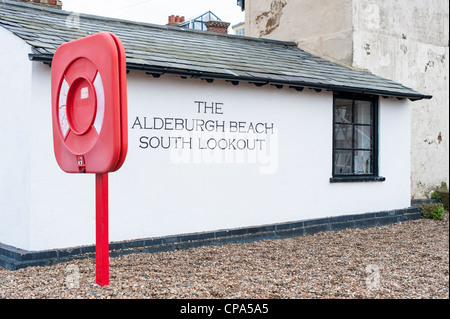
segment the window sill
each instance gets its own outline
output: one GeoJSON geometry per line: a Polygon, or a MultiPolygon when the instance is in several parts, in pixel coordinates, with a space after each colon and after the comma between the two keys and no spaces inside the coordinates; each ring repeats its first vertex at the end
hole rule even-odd
{"type": "Polygon", "coordinates": [[[330,178],[330,183],[350,182],[380,182],[385,181],[385,177],[379,176],[340,176],[338,177],[334,177],[330,178]]]}

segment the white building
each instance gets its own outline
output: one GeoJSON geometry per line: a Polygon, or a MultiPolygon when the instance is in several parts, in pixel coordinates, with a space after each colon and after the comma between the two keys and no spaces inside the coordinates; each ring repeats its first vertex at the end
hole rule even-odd
{"type": "Polygon", "coordinates": [[[418,209],[411,208],[410,143],[411,101],[431,98],[397,83],[365,72],[355,71],[326,61],[298,49],[295,43],[233,36],[75,14],[8,1],[0,3],[0,151],[0,265],[13,269],[33,264],[46,264],[51,256],[56,258],[90,250],[95,243],[95,197],[94,176],[87,174],[66,174],[57,165],[53,151],[50,88],[51,61],[56,48],[62,43],[101,31],[113,32],[121,38],[127,53],[128,121],[128,155],[122,168],[109,176],[109,208],[111,248],[168,244],[181,246],[200,244],[202,240],[211,243],[291,236],[326,230],[384,224],[419,217],[418,209]]]}

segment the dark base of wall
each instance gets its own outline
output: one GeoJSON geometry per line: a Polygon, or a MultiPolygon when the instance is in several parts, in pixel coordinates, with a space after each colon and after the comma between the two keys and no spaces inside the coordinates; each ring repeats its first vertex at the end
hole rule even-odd
{"type": "MultiPolygon", "coordinates": [[[[176,250],[209,245],[220,245],[234,243],[246,243],[260,240],[273,239],[279,239],[313,234],[325,231],[337,231],[350,228],[365,228],[379,226],[421,218],[420,207],[410,207],[404,209],[371,213],[322,218],[252,227],[223,230],[135,240],[119,242],[113,242],[109,245],[111,257],[138,252],[145,252],[150,253],[176,250]]],[[[0,243],[0,267],[11,270],[15,270],[31,266],[45,266],[77,259],[95,257],[95,245],[70,248],[40,251],[28,251],[5,245],[0,243]]]]}

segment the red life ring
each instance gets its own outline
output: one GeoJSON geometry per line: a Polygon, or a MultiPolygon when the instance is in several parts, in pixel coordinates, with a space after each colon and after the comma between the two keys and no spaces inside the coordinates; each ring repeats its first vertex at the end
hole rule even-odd
{"type": "Polygon", "coordinates": [[[52,63],[52,108],[54,151],[59,166],[65,171],[71,173],[83,172],[90,173],[106,173],[115,171],[121,167],[125,159],[127,151],[127,108],[126,85],[126,60],[124,48],[119,38],[111,33],[100,33],[63,44],[56,50],[52,63]]]}

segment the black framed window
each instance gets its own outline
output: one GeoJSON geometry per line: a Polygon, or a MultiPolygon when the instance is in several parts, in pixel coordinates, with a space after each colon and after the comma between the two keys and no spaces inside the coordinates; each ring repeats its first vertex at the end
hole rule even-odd
{"type": "Polygon", "coordinates": [[[378,99],[373,97],[356,97],[352,96],[334,95],[333,116],[333,176],[330,181],[332,182],[371,181],[384,181],[383,177],[378,176],[378,99]]]}

